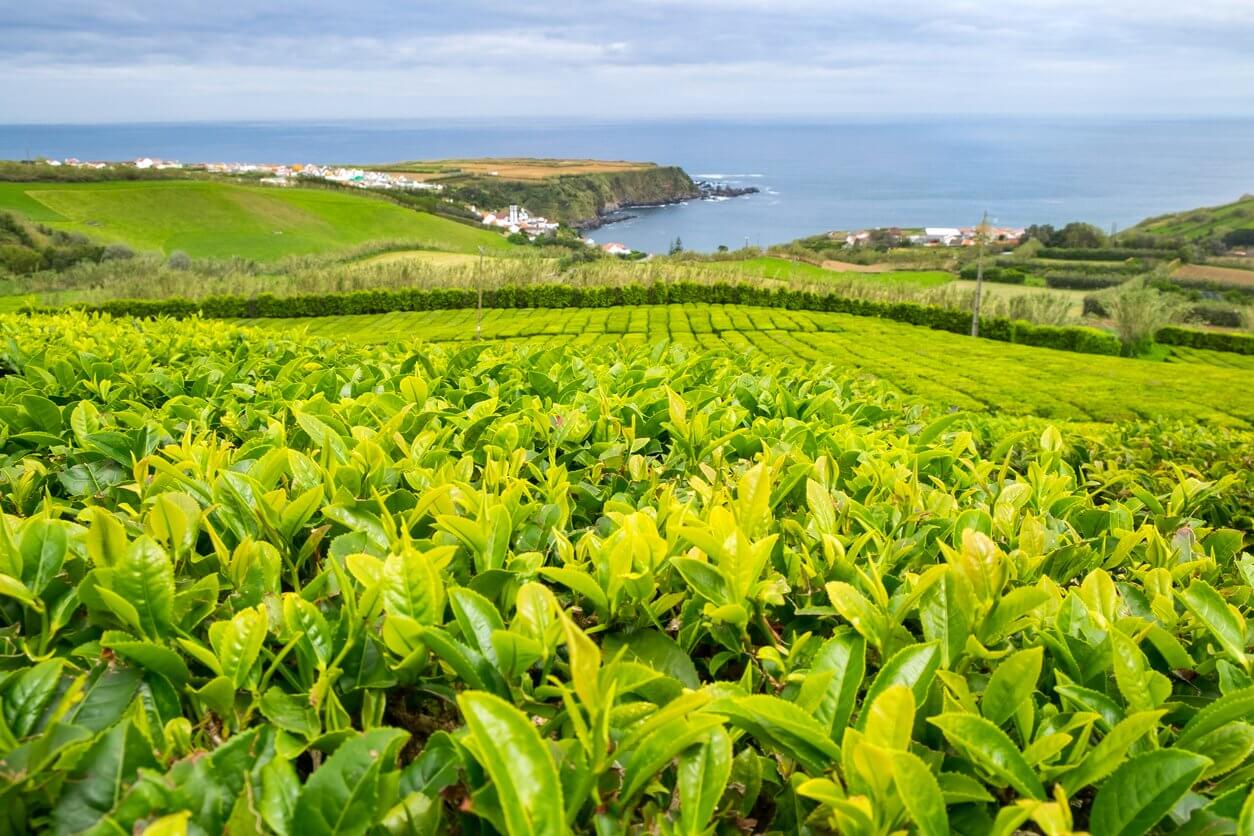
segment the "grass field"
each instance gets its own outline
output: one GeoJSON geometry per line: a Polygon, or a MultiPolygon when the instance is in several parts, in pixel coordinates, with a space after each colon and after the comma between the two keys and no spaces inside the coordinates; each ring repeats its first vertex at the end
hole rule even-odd
{"type": "Polygon", "coordinates": [[[457,159],[426,161],[410,161],[385,166],[386,170],[409,173],[416,179],[432,179],[460,175],[479,175],[494,176],[511,180],[541,180],[559,176],[637,171],[655,167],[653,163],[624,161],[608,161],[584,159],[502,158],[483,158],[479,159],[457,159]]]}
{"type": "Polygon", "coordinates": [[[382,199],[335,191],[257,187],[205,181],[64,184],[0,183],[0,210],[12,210],[57,228],[81,232],[103,241],[125,243],[139,250],[184,251],[195,257],[243,257],[267,261],[295,254],[323,253],[388,239],[414,243],[413,247],[472,253],[480,246],[495,252],[511,246],[499,235],[405,208],[382,199]]]}
{"type": "Polygon", "coordinates": [[[738,260],[695,262],[703,269],[792,282],[828,283],[853,279],[880,282],[896,282],[927,286],[941,285],[954,280],[954,274],[940,271],[899,271],[887,270],[871,272],[861,271],[838,272],[805,262],[766,256],[748,259],[738,260]]]}
{"type": "MultiPolygon", "coordinates": [[[[737,306],[687,305],[573,310],[486,310],[483,315],[483,338],[491,340],[520,341],[552,347],[575,346],[612,350],[617,343],[639,344],[666,339],[689,345],[790,358],[808,366],[828,363],[869,373],[903,390],[949,406],[1076,420],[1113,421],[1137,417],[1199,418],[1229,424],[1248,425],[1254,412],[1254,390],[1249,385],[1249,370],[1214,352],[1194,351],[1164,363],[1061,352],[970,338],[874,318],[737,306]]],[[[310,334],[369,342],[418,338],[434,342],[460,343],[474,338],[476,313],[471,310],[252,321],[266,328],[307,329],[310,334]]]]}
{"type": "Polygon", "coordinates": [[[421,250],[403,250],[384,253],[351,262],[352,267],[371,267],[381,265],[412,263],[435,267],[459,267],[476,263],[478,254],[421,250]]]}
{"type": "MultiPolygon", "coordinates": [[[[1017,296],[1030,295],[1049,296],[1066,299],[1071,303],[1070,314],[1078,320],[1082,314],[1084,297],[1091,295],[1093,291],[1058,288],[1048,288],[1006,284],[984,281],[981,293],[988,299],[999,299],[1008,300],[1017,296]]],[[[977,284],[975,280],[957,279],[952,282],[953,287],[973,291],[977,284]]]]}
{"type": "Polygon", "coordinates": [[[5,296],[0,296],[0,314],[14,312],[29,304],[36,302],[37,298],[30,295],[9,295],[5,296]]]}

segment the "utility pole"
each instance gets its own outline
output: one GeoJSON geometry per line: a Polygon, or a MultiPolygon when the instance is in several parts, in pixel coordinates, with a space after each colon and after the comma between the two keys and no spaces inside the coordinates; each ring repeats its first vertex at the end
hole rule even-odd
{"type": "Polygon", "coordinates": [[[483,266],[484,250],[483,246],[478,246],[479,258],[476,277],[477,291],[477,310],[476,333],[476,340],[480,340],[482,331],[483,284],[483,266]]]}
{"type": "Polygon", "coordinates": [[[982,292],[983,265],[984,251],[988,228],[988,216],[986,210],[976,231],[977,246],[978,248],[976,286],[974,300],[971,333],[973,337],[979,337],[979,322],[982,292]]]}

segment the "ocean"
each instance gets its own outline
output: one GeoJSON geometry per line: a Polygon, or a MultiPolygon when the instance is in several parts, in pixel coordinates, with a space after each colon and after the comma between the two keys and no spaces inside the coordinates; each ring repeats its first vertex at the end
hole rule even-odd
{"type": "Polygon", "coordinates": [[[975,224],[985,210],[998,225],[1062,224],[1075,219],[1121,228],[1158,213],[1230,201],[1254,190],[1254,118],[1150,119],[940,117],[907,119],[850,119],[794,124],[739,121],[549,122],[433,122],[413,121],[136,124],[110,125],[0,125],[0,159],[37,156],[119,160],[145,156],[201,161],[379,163],[406,160],[477,156],[535,156],[643,160],[679,165],[694,177],[760,189],[758,195],[631,211],[633,217],[590,233],[599,242],[617,241],[650,252],[664,251],[677,237],[689,249],[767,245],[825,231],[876,226],[962,226],[975,224]]]}

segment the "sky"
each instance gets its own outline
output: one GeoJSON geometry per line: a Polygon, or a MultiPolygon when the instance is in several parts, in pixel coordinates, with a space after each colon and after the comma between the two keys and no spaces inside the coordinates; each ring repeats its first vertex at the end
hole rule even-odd
{"type": "Polygon", "coordinates": [[[1254,0],[676,0],[613,2],[458,0],[407,2],[316,0],[241,3],[180,0],[0,0],[0,123],[116,122],[285,119],[571,117],[838,117],[843,115],[949,113],[1210,115],[1254,112],[1254,0]]]}

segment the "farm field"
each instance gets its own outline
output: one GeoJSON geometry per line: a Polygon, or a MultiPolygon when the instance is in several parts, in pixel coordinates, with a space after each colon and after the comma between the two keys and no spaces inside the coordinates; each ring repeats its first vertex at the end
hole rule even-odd
{"type": "MultiPolygon", "coordinates": [[[[560,349],[564,346],[610,351],[618,344],[639,345],[668,339],[689,346],[759,353],[808,367],[829,362],[849,371],[872,374],[905,391],[948,406],[1079,420],[1111,421],[1137,417],[1201,418],[1226,423],[1249,424],[1254,411],[1254,392],[1243,356],[1188,349],[1171,364],[1079,354],[980,340],[876,318],[764,308],[710,305],[679,305],[569,310],[484,310],[483,338],[560,349]]],[[[368,343],[414,338],[435,342],[461,343],[474,339],[476,315],[473,309],[307,319],[249,320],[261,327],[368,343]]]]}
{"type": "Polygon", "coordinates": [[[1233,267],[1228,267],[1200,264],[1188,264],[1180,267],[1172,273],[1172,278],[1185,281],[1200,281],[1213,282],[1254,289],[1254,270],[1246,270],[1233,267]]]}
{"type": "MultiPolygon", "coordinates": [[[[1253,690],[1250,430],[1184,421],[1080,425],[951,411],[943,399],[905,397],[840,358],[910,344],[907,331],[842,333],[844,322],[779,311],[692,306],[492,317],[492,333],[525,341],[365,344],[195,320],[116,320],[77,313],[0,319],[0,732],[0,827],[9,832],[205,834],[464,833],[558,836],[571,832],[939,834],[1245,832],[1254,824],[1253,690]],[[641,317],[685,344],[605,348],[575,326],[620,336],[641,317]],[[834,362],[791,351],[810,334],[834,362]],[[719,351],[690,349],[718,330],[719,351]]],[[[1025,392],[1070,370],[1047,365],[1059,352],[1033,351],[1034,376],[999,364],[1012,346],[963,341],[985,355],[981,374],[1025,392]]],[[[427,326],[450,340],[474,322],[462,311],[427,326]]],[[[1114,365],[1093,367],[1089,389],[1119,387],[1114,365]]],[[[1203,381],[1207,365],[1155,366],[1203,381]]],[[[937,363],[962,356],[940,341],[937,363]]]]}
{"type": "Polygon", "coordinates": [[[492,176],[513,180],[541,180],[559,176],[612,173],[643,170],[655,167],[652,163],[624,161],[613,161],[581,159],[509,158],[481,158],[477,159],[457,159],[403,162],[385,166],[386,170],[413,174],[415,179],[429,179],[460,175],[492,176]]]}
{"type": "MultiPolygon", "coordinates": [[[[948,283],[955,279],[953,274],[940,271],[912,271],[890,270],[837,272],[806,262],[774,257],[765,256],[748,259],[720,261],[716,260],[693,263],[704,270],[793,282],[827,283],[852,280],[860,280],[891,283],[905,283],[923,286],[933,286],[948,283]]],[[[686,263],[682,261],[676,262],[681,266],[686,263]]]]}
{"type": "Polygon", "coordinates": [[[249,186],[210,181],[63,183],[0,183],[0,210],[14,210],[55,228],[80,232],[107,243],[122,242],[138,250],[183,251],[195,257],[240,257],[267,261],[295,254],[323,253],[388,240],[411,242],[414,247],[474,253],[480,245],[491,251],[503,251],[510,246],[500,235],[408,209],[378,198],[330,190],[249,186]]]}

